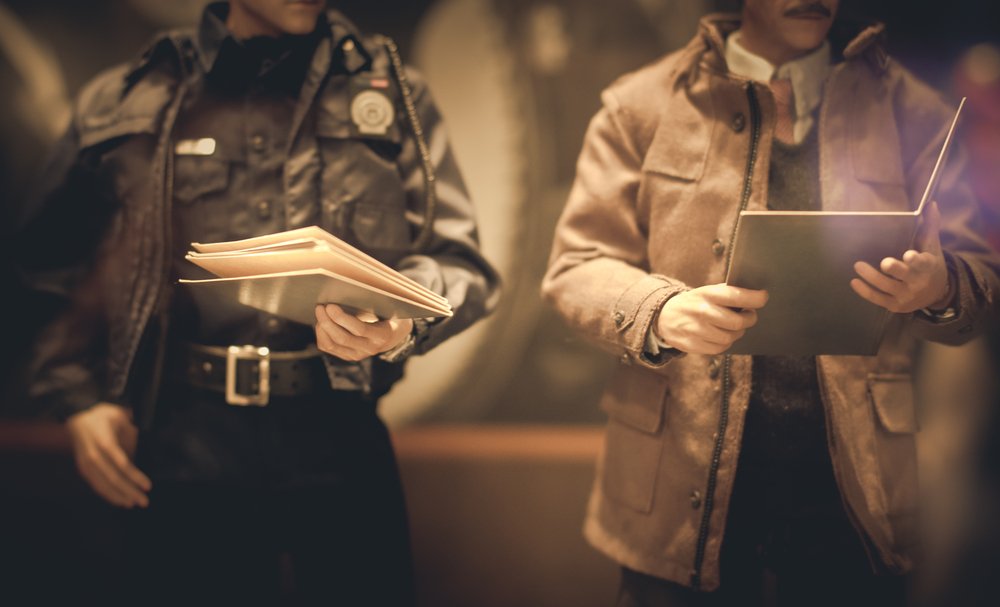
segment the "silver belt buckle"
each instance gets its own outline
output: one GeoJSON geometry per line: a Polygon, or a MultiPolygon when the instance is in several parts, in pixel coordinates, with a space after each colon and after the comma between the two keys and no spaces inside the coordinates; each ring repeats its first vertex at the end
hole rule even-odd
{"type": "Polygon", "coordinates": [[[231,405],[246,406],[264,406],[268,404],[270,393],[270,352],[268,347],[258,347],[250,345],[242,346],[229,346],[227,350],[226,363],[226,402],[231,405]],[[258,364],[258,371],[259,375],[258,390],[257,394],[244,394],[237,392],[236,386],[238,364],[239,360],[256,360],[258,364]]]}

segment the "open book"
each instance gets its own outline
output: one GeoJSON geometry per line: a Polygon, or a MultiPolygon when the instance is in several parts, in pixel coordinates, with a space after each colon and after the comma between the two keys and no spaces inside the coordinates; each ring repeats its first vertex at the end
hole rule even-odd
{"type": "Polygon", "coordinates": [[[734,286],[769,290],[769,302],[758,313],[758,321],[728,352],[735,354],[787,355],[873,355],[877,353],[889,315],[889,311],[863,299],[848,284],[857,275],[852,266],[858,261],[864,261],[876,268],[885,257],[900,257],[912,245],[923,209],[934,196],[964,102],[964,98],[956,112],[918,207],[908,212],[741,211],[726,283],[734,286]]]}
{"type": "Polygon", "coordinates": [[[315,304],[336,303],[353,312],[365,312],[381,318],[427,318],[452,316],[451,306],[445,298],[318,227],[313,226],[236,241],[194,244],[185,258],[220,278],[178,281],[192,288],[212,290],[215,296],[234,299],[246,305],[305,324],[315,324],[315,304]]]}

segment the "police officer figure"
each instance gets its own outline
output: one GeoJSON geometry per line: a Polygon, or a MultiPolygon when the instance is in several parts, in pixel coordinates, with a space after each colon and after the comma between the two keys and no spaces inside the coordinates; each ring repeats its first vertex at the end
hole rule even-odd
{"type": "Polygon", "coordinates": [[[362,36],[351,23],[318,0],[234,0],[207,6],[197,31],[164,32],[137,61],[102,73],[81,92],[70,128],[49,165],[45,192],[26,210],[26,236],[45,234],[64,244],[57,253],[25,262],[34,284],[73,301],[40,339],[31,396],[67,420],[80,472],[93,489],[110,503],[130,510],[128,587],[144,594],[127,594],[130,603],[273,604],[292,592],[300,601],[357,605],[395,605],[412,603],[411,567],[404,509],[392,447],[375,410],[377,400],[401,375],[404,358],[427,350],[489,312],[496,301],[498,276],[480,254],[473,211],[442,129],[440,116],[418,76],[404,69],[389,39],[362,36]],[[366,323],[335,305],[317,306],[315,327],[296,324],[229,301],[215,300],[177,284],[177,278],[205,277],[182,258],[190,243],[239,239],[317,224],[448,298],[456,314],[445,321],[384,320],[366,323]]]}

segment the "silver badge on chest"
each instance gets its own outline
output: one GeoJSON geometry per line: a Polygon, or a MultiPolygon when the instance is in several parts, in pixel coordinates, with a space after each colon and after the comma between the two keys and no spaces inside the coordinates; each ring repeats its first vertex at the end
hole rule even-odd
{"type": "Polygon", "coordinates": [[[350,109],[351,117],[360,134],[367,135],[385,135],[394,121],[394,108],[390,99],[382,92],[373,89],[369,89],[360,92],[353,98],[350,109]]]}

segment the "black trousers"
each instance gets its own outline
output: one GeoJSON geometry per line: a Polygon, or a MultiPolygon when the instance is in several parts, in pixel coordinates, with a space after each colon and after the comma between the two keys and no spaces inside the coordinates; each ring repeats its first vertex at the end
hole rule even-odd
{"type": "Polygon", "coordinates": [[[151,431],[141,435],[138,462],[154,481],[148,509],[132,511],[127,529],[129,597],[132,604],[193,605],[410,605],[414,602],[411,558],[404,502],[398,472],[387,430],[375,414],[374,404],[358,395],[334,392],[306,397],[275,399],[265,408],[230,407],[215,393],[176,386],[162,399],[151,431]]]}

